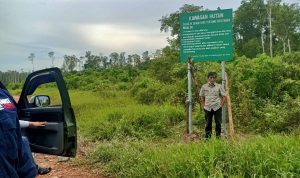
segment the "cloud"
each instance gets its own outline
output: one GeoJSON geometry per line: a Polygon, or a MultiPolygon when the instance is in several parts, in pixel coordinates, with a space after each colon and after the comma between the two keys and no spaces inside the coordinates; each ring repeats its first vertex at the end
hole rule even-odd
{"type": "MultiPolygon", "coordinates": [[[[162,47],[166,45],[166,38],[167,34],[160,33],[158,20],[161,16],[161,13],[153,13],[149,3],[158,3],[158,1],[118,0],[113,1],[109,0],[48,0],[40,1],[30,0],[24,1],[12,0],[8,1],[0,0],[0,61],[3,65],[0,66],[0,70],[4,70],[13,68],[19,69],[15,64],[19,64],[29,70],[31,67],[27,59],[28,55],[33,52],[36,56],[36,62],[49,60],[47,55],[49,51],[54,51],[58,57],[57,62],[62,60],[64,54],[68,54],[83,55],[85,51],[89,50],[95,53],[102,53],[107,55],[112,52],[119,52],[124,51],[128,53],[141,53],[147,50],[151,51],[162,47]]],[[[166,3],[161,3],[162,7],[166,3]]],[[[40,68],[44,67],[43,64],[40,68]]]]}
{"type": "MultiPolygon", "coordinates": [[[[176,11],[184,4],[191,4],[202,6],[209,9],[224,8],[237,8],[240,3],[239,0],[172,0],[25,0],[0,0],[0,70],[17,69],[31,70],[31,66],[27,58],[30,53],[36,53],[36,58],[37,68],[44,68],[51,64],[48,55],[48,51],[54,51],[57,57],[56,63],[60,68],[64,54],[70,55],[74,54],[78,56],[84,55],[85,51],[90,50],[95,54],[102,53],[107,56],[112,52],[125,52],[129,54],[135,53],[140,54],[147,50],[150,52],[163,47],[167,44],[166,39],[168,34],[159,32],[160,24],[158,20],[163,16],[176,11]]],[[[291,1],[300,1],[298,0],[288,0],[291,1]]]]}
{"type": "Polygon", "coordinates": [[[104,53],[116,51],[122,52],[121,51],[133,53],[136,51],[131,49],[139,49],[141,50],[139,51],[140,53],[149,49],[159,49],[168,44],[165,39],[167,35],[161,34],[157,34],[156,31],[158,29],[143,28],[137,29],[130,26],[124,26],[108,24],[91,24],[89,25],[84,25],[80,26],[79,31],[84,39],[85,43],[92,45],[94,49],[102,49],[104,53]],[[142,45],[144,49],[140,49],[142,45]]]}

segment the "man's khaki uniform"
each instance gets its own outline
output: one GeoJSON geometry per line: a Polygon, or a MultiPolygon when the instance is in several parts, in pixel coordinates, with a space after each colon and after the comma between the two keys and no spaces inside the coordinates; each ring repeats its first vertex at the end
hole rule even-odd
{"type": "Polygon", "coordinates": [[[221,132],[221,123],[222,113],[221,102],[221,98],[226,96],[226,95],[225,91],[222,85],[216,83],[212,84],[208,83],[203,85],[199,93],[200,97],[204,97],[205,102],[204,104],[204,108],[206,123],[205,131],[206,135],[206,139],[211,137],[212,129],[212,120],[213,116],[215,117],[216,129],[216,136],[220,138],[221,132]]]}

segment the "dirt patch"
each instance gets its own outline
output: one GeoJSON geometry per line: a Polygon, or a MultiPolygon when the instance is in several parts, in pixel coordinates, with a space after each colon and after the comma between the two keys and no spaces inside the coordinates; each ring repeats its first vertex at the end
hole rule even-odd
{"type": "Polygon", "coordinates": [[[75,165],[72,160],[62,161],[60,160],[61,158],[57,156],[48,155],[40,154],[35,154],[35,159],[37,164],[44,167],[50,167],[52,168],[51,172],[45,175],[40,175],[36,178],[104,178],[108,177],[104,175],[105,174],[100,173],[94,169],[92,169],[90,165],[75,165]]]}

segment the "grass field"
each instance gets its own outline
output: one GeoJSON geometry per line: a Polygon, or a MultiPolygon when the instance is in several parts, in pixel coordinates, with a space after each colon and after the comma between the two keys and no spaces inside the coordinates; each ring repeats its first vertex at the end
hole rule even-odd
{"type": "Polygon", "coordinates": [[[250,139],[246,139],[235,143],[224,140],[197,141],[189,144],[181,143],[164,143],[142,142],[114,142],[99,144],[95,151],[88,157],[92,164],[98,163],[105,165],[106,171],[118,177],[186,177],[244,177],[300,177],[300,164],[299,137],[279,136],[260,137],[255,137],[250,139]]]}
{"type": "Polygon", "coordinates": [[[183,108],[167,105],[156,106],[154,105],[142,105],[135,102],[127,92],[113,92],[103,95],[103,93],[80,91],[70,91],[70,94],[77,118],[79,134],[84,138],[96,144],[94,149],[88,153],[84,162],[104,168],[107,173],[117,177],[300,177],[300,153],[299,149],[300,143],[300,137],[291,135],[271,135],[263,137],[259,136],[254,136],[242,139],[236,142],[232,142],[227,140],[217,140],[213,139],[208,141],[199,140],[191,143],[187,143],[183,142],[182,135],[185,129],[184,122],[185,114],[183,108]]]}
{"type": "MultiPolygon", "coordinates": [[[[184,108],[170,105],[143,105],[138,103],[132,98],[128,92],[122,91],[113,91],[97,92],[70,90],[69,92],[77,120],[78,132],[80,138],[80,142],[88,142],[93,148],[88,151],[84,157],[76,161],[80,164],[90,164],[102,169],[108,174],[117,177],[195,177],[300,177],[300,138],[296,135],[269,135],[264,137],[257,135],[240,139],[235,142],[224,140],[197,140],[193,142],[186,143],[182,140],[185,129],[185,115],[184,108]]],[[[49,94],[55,101],[59,100],[51,88],[45,88],[43,92],[49,94]]],[[[83,143],[79,143],[80,148],[83,143]]]]}

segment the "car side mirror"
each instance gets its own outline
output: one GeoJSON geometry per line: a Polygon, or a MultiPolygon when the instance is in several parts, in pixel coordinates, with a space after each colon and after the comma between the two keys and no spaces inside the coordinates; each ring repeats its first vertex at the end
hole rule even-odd
{"type": "Polygon", "coordinates": [[[34,96],[34,105],[38,107],[46,107],[50,105],[50,97],[46,95],[36,95],[38,96],[34,96]]]}

